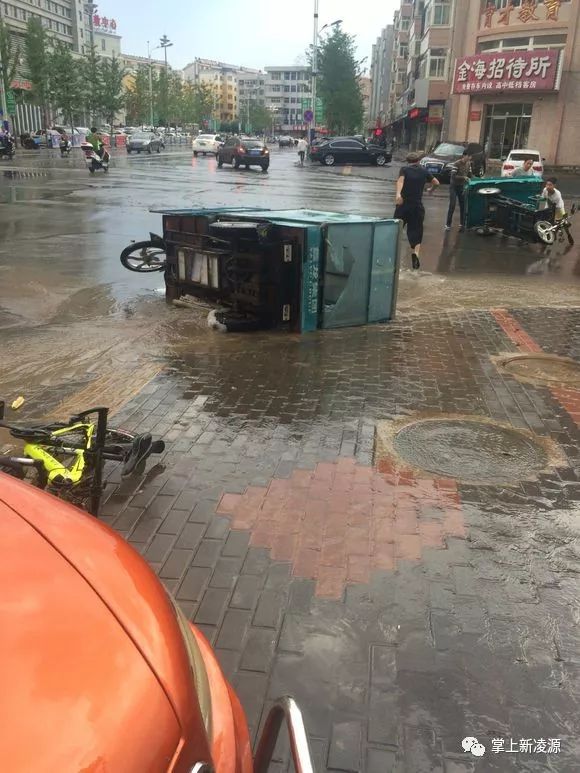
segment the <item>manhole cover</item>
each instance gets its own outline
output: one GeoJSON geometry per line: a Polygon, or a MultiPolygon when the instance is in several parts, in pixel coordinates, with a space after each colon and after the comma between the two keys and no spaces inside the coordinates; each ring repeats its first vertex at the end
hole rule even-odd
{"type": "Polygon", "coordinates": [[[512,483],[517,480],[528,479],[549,465],[549,455],[540,442],[536,442],[525,433],[503,426],[478,420],[448,419],[421,420],[403,427],[394,436],[393,443],[395,452],[407,463],[433,473],[465,481],[487,483],[512,483]]]}
{"type": "Polygon", "coordinates": [[[519,380],[539,384],[551,385],[560,384],[576,387],[580,386],[580,363],[571,359],[554,355],[532,354],[508,355],[497,359],[498,365],[505,371],[519,380]]]}

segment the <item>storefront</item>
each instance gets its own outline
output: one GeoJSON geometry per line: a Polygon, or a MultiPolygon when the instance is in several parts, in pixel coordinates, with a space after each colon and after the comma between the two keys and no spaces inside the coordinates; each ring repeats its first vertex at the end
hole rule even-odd
{"type": "Polygon", "coordinates": [[[465,109],[468,115],[467,139],[483,144],[490,158],[500,159],[506,156],[512,148],[522,148],[529,147],[541,150],[544,156],[551,144],[549,134],[557,129],[550,117],[557,109],[561,75],[561,51],[552,49],[537,49],[532,51],[521,50],[502,53],[495,52],[462,57],[456,60],[453,83],[453,94],[467,97],[465,109]]]}

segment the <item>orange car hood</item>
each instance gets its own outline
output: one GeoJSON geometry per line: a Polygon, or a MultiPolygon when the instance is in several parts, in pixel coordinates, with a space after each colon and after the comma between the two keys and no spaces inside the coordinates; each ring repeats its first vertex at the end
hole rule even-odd
{"type": "MultiPolygon", "coordinates": [[[[0,569],[0,669],[8,671],[3,678],[2,712],[11,712],[2,722],[3,734],[14,725],[15,710],[27,713],[31,755],[44,755],[44,745],[35,744],[34,726],[49,727],[47,712],[60,715],[59,724],[69,725],[69,713],[79,711],[77,691],[85,678],[95,698],[85,706],[87,714],[96,711],[100,700],[102,711],[114,719],[118,735],[126,735],[118,723],[124,723],[123,704],[136,699],[140,718],[125,729],[130,736],[136,725],[147,727],[148,701],[156,711],[160,731],[164,725],[175,752],[182,727],[202,727],[189,664],[179,628],[163,588],[140,556],[109,528],[74,507],[0,473],[0,543],[3,547],[0,569]],[[143,700],[146,681],[148,698],[143,700]]],[[[157,732],[142,741],[149,755],[146,768],[150,770],[152,739],[159,737],[157,732]]],[[[38,769],[38,765],[6,767],[6,758],[0,757],[4,770],[38,769]]],[[[205,738],[198,737],[200,758],[207,758],[205,738]]],[[[81,769],[74,766],[53,764],[51,770],[81,769]]]]}

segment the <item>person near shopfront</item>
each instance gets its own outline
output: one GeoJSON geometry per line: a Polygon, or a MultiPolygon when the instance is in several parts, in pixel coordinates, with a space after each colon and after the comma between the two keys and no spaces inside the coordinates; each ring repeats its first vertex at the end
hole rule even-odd
{"type": "Polygon", "coordinates": [[[471,155],[465,150],[460,158],[454,165],[451,175],[449,189],[449,204],[445,229],[446,231],[451,229],[453,217],[457,202],[459,203],[460,219],[460,231],[465,231],[465,186],[467,182],[473,175],[471,165],[471,155]]]}
{"type": "Polygon", "coordinates": [[[426,182],[431,182],[431,187],[427,189],[430,193],[440,182],[424,168],[419,165],[421,155],[412,151],[406,156],[407,166],[401,167],[396,184],[396,203],[394,218],[402,220],[407,229],[407,236],[412,252],[412,267],[415,271],[420,268],[420,253],[423,236],[423,227],[425,211],[422,200],[426,182]]]}
{"type": "Polygon", "coordinates": [[[534,177],[535,175],[532,167],[534,162],[532,158],[528,158],[524,160],[523,166],[516,169],[513,173],[512,177],[516,178],[527,177],[534,177]]]}
{"type": "Polygon", "coordinates": [[[304,166],[304,161],[306,153],[308,149],[308,144],[305,135],[299,139],[296,147],[299,158],[299,162],[300,166],[304,166]]]}
{"type": "Polygon", "coordinates": [[[565,215],[565,207],[562,195],[560,191],[555,186],[557,182],[557,179],[552,177],[547,179],[541,197],[549,202],[555,208],[555,220],[558,221],[565,215]]]}

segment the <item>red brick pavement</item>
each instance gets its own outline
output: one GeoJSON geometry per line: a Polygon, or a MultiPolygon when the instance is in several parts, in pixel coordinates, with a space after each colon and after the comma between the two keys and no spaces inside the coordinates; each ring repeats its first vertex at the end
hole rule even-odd
{"type": "MultiPolygon", "coordinates": [[[[522,352],[543,353],[542,347],[527,333],[523,330],[518,322],[504,309],[492,309],[491,312],[511,341],[516,344],[522,352]]],[[[580,427],[580,391],[569,387],[555,387],[549,387],[550,392],[555,400],[566,410],[576,425],[580,427]]]]}
{"type": "Polygon", "coordinates": [[[463,516],[455,480],[418,478],[386,461],[380,462],[378,469],[357,464],[353,458],[342,458],[333,463],[320,463],[312,470],[298,469],[288,479],[274,479],[267,488],[250,487],[242,494],[224,494],[217,508],[217,513],[230,516],[233,529],[251,530],[251,545],[270,548],[272,559],[292,562],[294,576],[316,580],[316,596],[341,599],[347,583],[368,583],[372,569],[394,570],[401,560],[420,561],[424,548],[446,548],[445,537],[465,537],[463,516]]]}

